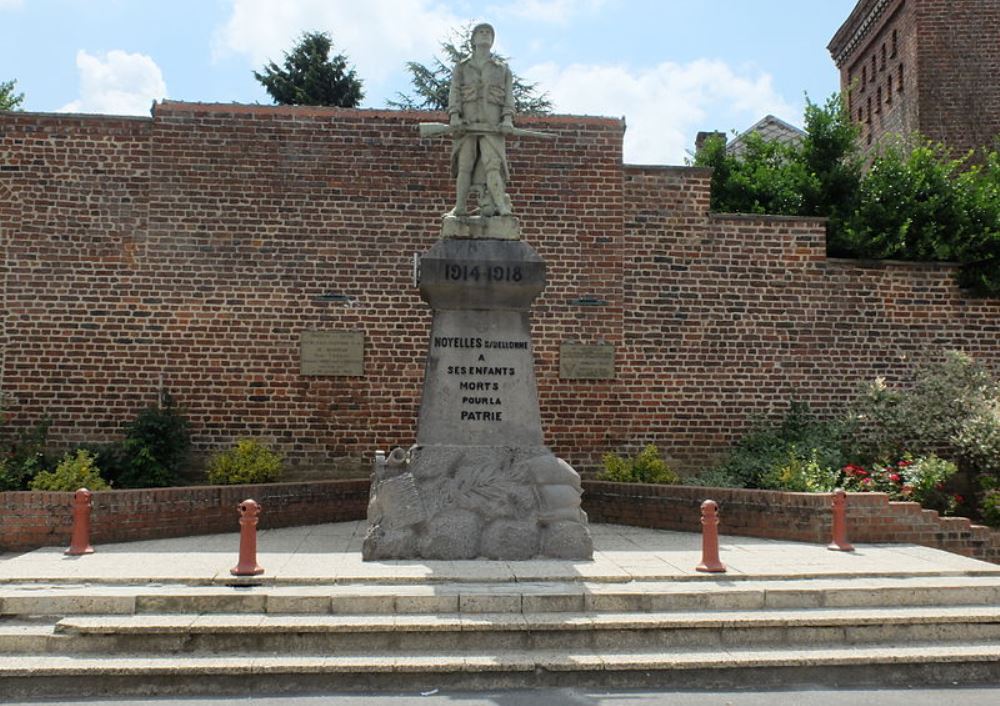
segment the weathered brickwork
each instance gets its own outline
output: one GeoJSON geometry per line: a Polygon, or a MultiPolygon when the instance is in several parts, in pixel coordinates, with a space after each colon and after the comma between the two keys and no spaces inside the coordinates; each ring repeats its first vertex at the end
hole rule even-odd
{"type": "MultiPolygon", "coordinates": [[[[0,201],[4,317],[2,387],[15,429],[49,415],[56,446],[113,439],[125,422],[166,388],[189,413],[197,451],[212,451],[246,435],[264,437],[294,465],[324,467],[343,456],[370,460],[373,449],[413,443],[430,314],[412,283],[412,254],[428,250],[451,199],[447,143],[417,139],[415,123],[444,117],[428,113],[167,103],[157,106],[153,120],[28,114],[0,114],[0,201]],[[365,377],[320,377],[299,375],[299,334],[311,328],[365,332],[365,377]]],[[[558,117],[522,119],[520,124],[558,134],[556,141],[511,140],[512,191],[525,239],[549,261],[548,287],[533,310],[539,392],[547,440],[557,453],[586,471],[604,454],[656,442],[685,470],[695,470],[744,431],[748,414],[766,414],[795,397],[827,413],[835,413],[862,379],[903,379],[922,354],[960,347],[1000,371],[1000,302],[969,299],[954,286],[951,266],[827,260],[822,222],[810,219],[709,215],[709,172],[700,169],[622,166],[622,125],[617,119],[558,117]],[[616,345],[616,379],[590,382],[559,380],[559,345],[566,340],[616,345]]]]}
{"type": "MultiPolygon", "coordinates": [[[[368,480],[341,480],[337,481],[234,486],[208,486],[139,490],[119,490],[94,493],[91,517],[91,541],[96,544],[233,532],[239,531],[238,504],[248,497],[254,498],[262,507],[259,530],[364,519],[370,486],[368,480]]],[[[0,492],[0,551],[24,551],[43,546],[57,546],[68,543],[71,532],[73,493],[59,492],[0,492]]]]}
{"type": "Polygon", "coordinates": [[[862,144],[870,150],[885,136],[917,132],[951,147],[958,154],[993,144],[1000,131],[1000,44],[1000,4],[993,0],[861,0],[828,45],[841,74],[841,86],[853,119],[861,126],[862,144]]]}
{"type": "MultiPolygon", "coordinates": [[[[832,538],[831,496],[827,494],[796,493],[762,490],[631,484],[586,481],[583,507],[592,521],[679,531],[700,531],[700,504],[710,497],[720,505],[720,533],[827,544],[832,538]]],[[[891,502],[883,493],[848,493],[848,540],[859,543],[908,543],[940,549],[1000,564],[1000,531],[973,524],[966,518],[939,516],[937,512],[923,509],[915,502],[891,502]]]]}
{"type": "MultiPolygon", "coordinates": [[[[303,483],[285,483],[243,486],[210,486],[144,490],[122,490],[94,493],[90,535],[94,545],[118,542],[238,531],[237,503],[250,496],[263,506],[259,529],[365,519],[370,484],[365,479],[303,483]]],[[[700,531],[700,504],[708,495],[719,503],[722,533],[825,544],[831,540],[830,495],[772,491],[630,484],[584,481],[583,505],[591,521],[691,532],[700,531]]],[[[972,524],[966,518],[942,518],[915,503],[891,502],[881,493],[851,493],[848,502],[849,540],[860,543],[913,543],[1000,563],[1000,532],[972,524]]],[[[0,492],[0,551],[24,551],[43,546],[67,545],[70,539],[73,494],[48,492],[0,492]]]]}

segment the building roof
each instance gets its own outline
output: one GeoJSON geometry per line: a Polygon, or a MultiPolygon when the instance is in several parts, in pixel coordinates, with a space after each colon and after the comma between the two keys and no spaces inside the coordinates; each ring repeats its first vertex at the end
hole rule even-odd
{"type": "Polygon", "coordinates": [[[767,142],[778,142],[788,145],[795,145],[800,144],[805,135],[804,131],[795,126],[772,115],[767,115],[748,129],[732,140],[726,147],[727,152],[734,155],[740,155],[745,149],[745,138],[753,133],[757,133],[767,142]]]}
{"type": "Polygon", "coordinates": [[[837,31],[829,43],[827,48],[838,67],[842,66],[846,59],[875,25],[877,20],[893,0],[860,0],[849,16],[837,31]]]}

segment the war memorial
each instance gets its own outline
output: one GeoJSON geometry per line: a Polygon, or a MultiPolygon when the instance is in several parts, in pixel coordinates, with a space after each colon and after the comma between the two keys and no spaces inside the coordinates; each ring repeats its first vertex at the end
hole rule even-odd
{"type": "MultiPolygon", "coordinates": [[[[505,146],[505,134],[547,137],[513,127],[512,75],[506,65],[491,56],[494,28],[483,23],[472,30],[474,53],[455,68],[449,101],[449,131],[454,137],[452,162],[456,185],[456,206],[443,217],[442,238],[420,260],[420,293],[434,311],[418,427],[417,444],[405,452],[399,448],[387,457],[377,456],[364,555],[370,559],[430,558],[435,559],[530,559],[536,556],[567,559],[590,559],[593,549],[580,502],[580,475],[544,446],[534,369],[530,327],[530,305],[545,287],[546,263],[523,240],[505,187],[509,172],[505,146]],[[479,214],[469,215],[467,201],[473,186],[479,202],[479,214]]],[[[421,125],[425,135],[435,126],[421,125]]]]}
{"type": "MultiPolygon", "coordinates": [[[[59,273],[97,271],[53,295],[72,321],[74,301],[123,330],[93,366],[111,365],[127,351],[146,383],[163,374],[174,388],[219,405],[199,410],[206,444],[243,421],[282,417],[290,451],[306,457],[325,448],[316,438],[335,428],[374,457],[372,480],[333,480],[241,487],[107,491],[94,498],[94,553],[63,554],[66,525],[47,519],[72,501],[69,493],[2,494],[5,511],[32,519],[8,537],[35,551],[0,555],[0,700],[81,695],[225,694],[578,686],[716,689],[800,685],[995,684],[1000,677],[1000,573],[988,530],[877,496],[849,498],[848,523],[832,518],[829,495],[717,488],[711,490],[722,518],[721,563],[706,572],[701,514],[706,488],[587,481],[552,450],[580,437],[598,451],[644,418],[641,405],[672,390],[676,417],[660,431],[692,444],[748,398],[765,404],[749,382],[828,375],[855,351],[793,336],[796,315],[824,331],[823,315],[876,319],[886,330],[960,306],[946,297],[947,269],[886,272],[824,262],[822,224],[807,220],[707,216],[708,176],[703,169],[622,167],[618,121],[564,116],[522,124],[510,103],[510,69],[490,55],[495,30],[484,23],[473,30],[473,53],[456,66],[447,118],[168,104],[151,126],[125,120],[94,126],[80,118],[49,124],[52,139],[13,119],[9,132],[49,159],[67,135],[113,154],[98,167],[120,201],[101,218],[129,220],[141,237],[110,227],[114,245],[77,243],[78,230],[48,252],[59,273]],[[901,305],[875,315],[842,313],[876,289],[896,290],[918,277],[935,304],[901,305]],[[736,291],[756,303],[747,319],[780,322],[763,334],[752,324],[729,339],[712,328],[715,302],[742,321],[736,291]],[[419,208],[400,208],[386,230],[350,230],[372,219],[373,203],[390,210],[408,186],[419,208]],[[383,149],[350,180],[325,164],[349,133],[351,142],[337,169],[383,149]],[[748,253],[762,262],[766,291],[746,285],[748,253]],[[413,425],[404,393],[417,377],[422,382],[413,425]],[[398,266],[420,244],[414,281],[398,266]],[[328,229],[372,245],[327,244],[328,229]],[[320,280],[325,294],[303,306],[301,292],[320,280]],[[163,171],[136,176],[129,160],[145,160],[163,171]],[[110,275],[125,293],[93,294],[110,275]],[[351,191],[349,200],[324,202],[315,193],[351,191]],[[429,155],[450,150],[450,172],[426,169],[446,162],[429,155]],[[222,165],[241,171],[240,179],[208,174],[222,165]],[[304,210],[328,223],[287,222],[304,210]],[[551,290],[575,303],[573,312],[560,311],[551,290]],[[427,216],[447,192],[451,209],[427,216]],[[182,233],[182,222],[200,222],[203,230],[182,233]],[[581,239],[567,253],[567,229],[581,239]],[[705,278],[737,281],[732,291],[705,278]],[[212,203],[231,209],[221,221],[212,203]],[[816,302],[831,296],[831,315],[816,302]],[[660,264],[671,281],[650,274],[660,264]],[[582,416],[567,423],[564,406],[582,416]]],[[[991,304],[962,305],[965,316],[950,333],[990,350],[991,304]]],[[[6,362],[24,397],[64,394],[33,379],[16,351],[6,362]]],[[[89,173],[49,195],[51,214],[74,210],[89,173]]],[[[22,244],[9,253],[9,280],[30,285],[37,273],[22,244]]],[[[0,192],[0,213],[18,218],[19,235],[35,232],[28,209],[0,192]]],[[[10,299],[44,318],[48,302],[10,299]]],[[[836,403],[836,379],[816,393],[836,403]]]]}

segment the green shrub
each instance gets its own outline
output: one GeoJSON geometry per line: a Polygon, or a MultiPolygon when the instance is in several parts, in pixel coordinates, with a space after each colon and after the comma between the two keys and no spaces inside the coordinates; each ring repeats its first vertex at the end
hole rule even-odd
{"type": "Polygon", "coordinates": [[[784,490],[796,492],[829,492],[840,486],[841,470],[820,464],[818,450],[812,449],[808,456],[801,454],[793,446],[789,451],[785,464],[771,468],[761,477],[761,487],[769,489],[784,490]]]}
{"type": "MultiPolygon", "coordinates": [[[[1000,486],[1000,387],[987,368],[959,351],[948,351],[942,358],[924,363],[918,367],[913,386],[908,389],[892,390],[881,380],[865,388],[852,405],[851,412],[853,446],[851,456],[863,466],[885,464],[887,460],[902,458],[906,450],[933,460],[935,452],[956,460],[975,487],[990,490],[1000,486]]],[[[939,490],[926,489],[926,497],[912,497],[928,507],[945,511],[957,504],[954,498],[939,490]]],[[[985,499],[980,502],[980,513],[985,499]]]]}
{"type": "Polygon", "coordinates": [[[604,470],[597,474],[597,480],[631,483],[649,483],[672,484],[676,483],[680,480],[676,473],[672,471],[661,457],[658,449],[654,444],[649,444],[632,459],[625,459],[610,453],[603,457],[604,470]]]}
{"type": "Polygon", "coordinates": [[[1000,490],[987,490],[981,502],[980,509],[984,522],[988,525],[995,528],[1000,528],[1000,490]]]}
{"type": "Polygon", "coordinates": [[[80,449],[73,453],[67,453],[54,471],[41,471],[36,475],[31,484],[31,489],[39,491],[75,491],[84,487],[92,491],[107,490],[110,486],[100,477],[98,468],[94,464],[94,459],[87,450],[80,449]]]}
{"type": "Polygon", "coordinates": [[[115,463],[114,475],[109,471],[109,477],[117,486],[127,488],[162,487],[176,484],[179,470],[186,460],[190,446],[189,424],[181,411],[175,407],[172,398],[165,394],[162,406],[152,407],[143,410],[126,428],[126,435],[120,450],[111,447],[107,451],[107,456],[120,461],[115,463]]]}
{"type": "Polygon", "coordinates": [[[208,481],[213,484],[245,484],[275,482],[280,476],[282,471],[282,461],[281,456],[254,439],[240,439],[235,447],[215,455],[209,460],[207,474],[208,481]]]}
{"type": "Polygon", "coordinates": [[[907,446],[905,440],[908,435],[905,429],[906,420],[901,408],[903,392],[887,387],[884,378],[878,377],[874,382],[862,385],[854,399],[848,405],[844,423],[845,437],[848,441],[846,455],[862,464],[878,460],[902,457],[907,446]]]}
{"type": "Polygon", "coordinates": [[[1000,396],[990,400],[983,400],[977,409],[971,410],[961,427],[954,435],[953,440],[963,460],[979,474],[989,475],[994,479],[1000,481],[1000,396]]]}
{"type": "Polygon", "coordinates": [[[47,416],[28,429],[20,431],[15,439],[7,447],[5,456],[0,466],[0,490],[24,490],[29,488],[32,480],[38,472],[53,465],[54,460],[46,450],[49,429],[52,422],[47,416]]]}
{"type": "Polygon", "coordinates": [[[720,466],[717,466],[705,469],[695,475],[686,477],[682,480],[683,484],[688,485],[702,487],[735,488],[739,488],[744,487],[740,480],[731,474],[724,468],[720,466]]]}
{"type": "MultiPolygon", "coordinates": [[[[815,464],[819,475],[832,473],[841,468],[846,461],[842,446],[843,429],[839,422],[822,421],[815,418],[807,404],[793,401],[783,419],[776,423],[761,419],[755,421],[748,432],[740,439],[722,462],[712,469],[713,473],[733,479],[737,487],[756,488],[771,488],[780,483],[782,470],[794,465],[802,468],[804,464],[815,464]]],[[[796,471],[792,470],[787,474],[790,482],[796,471]]]]}
{"type": "Polygon", "coordinates": [[[893,500],[914,501],[926,508],[950,514],[965,501],[962,497],[948,492],[947,483],[957,471],[957,467],[953,462],[942,459],[933,454],[913,459],[906,457],[893,463],[877,463],[866,468],[856,464],[849,464],[844,469],[842,485],[846,490],[854,492],[885,492],[893,500]]]}

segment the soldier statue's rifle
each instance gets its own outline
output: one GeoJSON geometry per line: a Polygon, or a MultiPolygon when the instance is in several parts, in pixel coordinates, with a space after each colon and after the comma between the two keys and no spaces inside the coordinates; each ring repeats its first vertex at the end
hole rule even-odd
{"type": "Polygon", "coordinates": [[[494,127],[476,123],[468,125],[454,126],[444,123],[422,123],[418,125],[421,138],[434,137],[447,135],[460,136],[467,134],[493,134],[508,135],[514,137],[526,137],[548,139],[555,139],[557,135],[550,133],[514,127],[494,127]]]}

